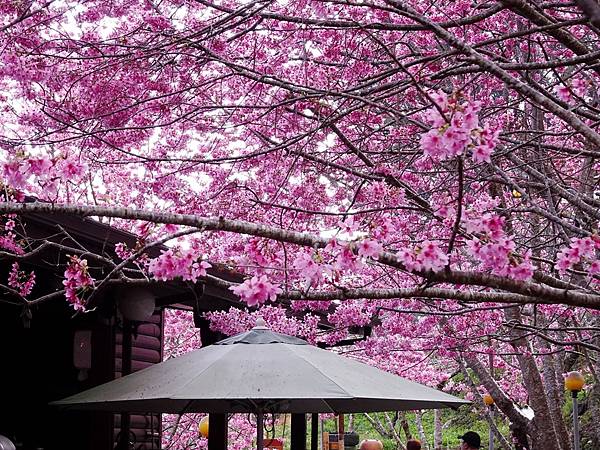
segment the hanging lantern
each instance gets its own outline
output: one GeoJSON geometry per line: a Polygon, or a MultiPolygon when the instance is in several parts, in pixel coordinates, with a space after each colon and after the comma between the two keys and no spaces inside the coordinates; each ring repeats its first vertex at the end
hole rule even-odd
{"type": "Polygon", "coordinates": [[[492,396],[488,393],[487,393],[483,395],[483,401],[487,406],[491,406],[494,404],[494,400],[492,396]]]}
{"type": "Polygon", "coordinates": [[[208,438],[209,430],[209,416],[207,415],[200,420],[198,427],[198,431],[200,435],[204,438],[208,438]]]}
{"type": "Polygon", "coordinates": [[[565,378],[565,387],[568,391],[575,392],[581,391],[585,383],[584,378],[580,372],[574,371],[568,374],[565,378]]]}
{"type": "Polygon", "coordinates": [[[120,290],[117,300],[118,308],[125,319],[141,322],[146,321],[153,315],[155,308],[155,297],[153,293],[147,289],[136,287],[120,290]]]}

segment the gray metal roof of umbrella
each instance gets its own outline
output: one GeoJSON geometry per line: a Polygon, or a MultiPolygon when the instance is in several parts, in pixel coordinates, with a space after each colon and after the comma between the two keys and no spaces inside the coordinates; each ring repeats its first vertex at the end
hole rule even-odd
{"type": "Polygon", "coordinates": [[[85,410],[180,413],[195,412],[218,413],[251,412],[321,413],[330,412],[338,413],[432,409],[460,406],[469,402],[311,345],[301,339],[273,332],[261,324],[249,331],[115,380],[53,403],[64,407],[85,410]]]}

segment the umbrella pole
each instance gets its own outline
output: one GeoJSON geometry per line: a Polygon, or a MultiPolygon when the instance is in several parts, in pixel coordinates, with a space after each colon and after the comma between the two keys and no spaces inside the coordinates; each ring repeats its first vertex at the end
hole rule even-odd
{"type": "Polygon", "coordinates": [[[264,441],[263,430],[264,432],[264,427],[263,423],[264,421],[264,417],[262,412],[258,412],[256,416],[257,418],[257,450],[263,450],[264,441]]]}

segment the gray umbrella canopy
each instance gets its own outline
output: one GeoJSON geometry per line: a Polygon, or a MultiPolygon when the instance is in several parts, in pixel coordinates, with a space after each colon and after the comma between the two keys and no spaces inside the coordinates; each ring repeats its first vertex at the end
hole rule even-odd
{"type": "Polygon", "coordinates": [[[215,344],[191,352],[53,403],[57,405],[83,410],[180,413],[194,412],[217,413],[253,412],[306,413],[339,413],[425,409],[456,407],[469,402],[311,345],[301,339],[273,332],[263,326],[257,326],[248,332],[228,338],[215,344]]]}

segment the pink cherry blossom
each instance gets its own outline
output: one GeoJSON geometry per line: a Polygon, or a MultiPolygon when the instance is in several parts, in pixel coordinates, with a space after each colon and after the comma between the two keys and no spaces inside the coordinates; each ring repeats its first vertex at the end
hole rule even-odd
{"type": "Polygon", "coordinates": [[[560,85],[555,88],[555,92],[558,98],[564,102],[570,102],[572,99],[571,93],[569,88],[568,87],[563,85],[560,85]]]}
{"type": "Polygon", "coordinates": [[[18,291],[20,295],[24,297],[30,294],[35,284],[35,274],[32,270],[27,276],[26,272],[19,270],[19,265],[17,262],[13,262],[11,270],[9,274],[8,285],[18,291]]]}
{"type": "Polygon", "coordinates": [[[282,290],[277,286],[271,283],[265,275],[259,277],[255,276],[246,280],[242,284],[230,288],[230,290],[237,295],[250,306],[252,306],[264,303],[268,300],[275,301],[277,297],[277,295],[282,293],[282,290]]]}
{"type": "Polygon", "coordinates": [[[365,239],[360,241],[357,247],[359,255],[365,258],[370,258],[377,259],[382,251],[383,251],[383,247],[377,241],[370,239],[365,239]]]}
{"type": "Polygon", "coordinates": [[[322,267],[315,261],[316,255],[310,255],[312,254],[301,252],[295,259],[293,263],[293,267],[299,271],[309,284],[318,284],[322,280],[323,272],[322,267]]]}
{"type": "Polygon", "coordinates": [[[2,164],[2,174],[3,178],[7,184],[17,188],[22,187],[25,183],[26,179],[24,166],[21,161],[16,160],[2,164]]]}
{"type": "Polygon", "coordinates": [[[85,310],[86,304],[85,297],[86,293],[94,286],[94,280],[90,275],[88,271],[87,259],[81,259],[76,256],[71,256],[67,268],[64,273],[64,279],[63,284],[65,288],[65,296],[67,300],[75,310],[85,310]]]}
{"type": "Polygon", "coordinates": [[[498,128],[492,130],[488,124],[480,128],[478,114],[481,108],[481,102],[468,99],[452,97],[449,102],[446,94],[438,93],[434,98],[438,106],[430,109],[426,115],[433,128],[421,136],[421,147],[425,155],[438,160],[450,159],[465,154],[468,149],[472,149],[472,158],[475,163],[491,162],[491,155],[497,143],[497,138],[500,132],[498,128]],[[440,114],[440,109],[445,115],[440,114]]]}
{"type": "Polygon", "coordinates": [[[194,250],[185,250],[178,248],[162,251],[160,256],[149,261],[148,266],[148,272],[152,274],[156,279],[164,281],[179,278],[188,281],[196,282],[198,278],[206,276],[206,269],[213,267],[207,261],[199,260],[198,256],[194,250]]]}

